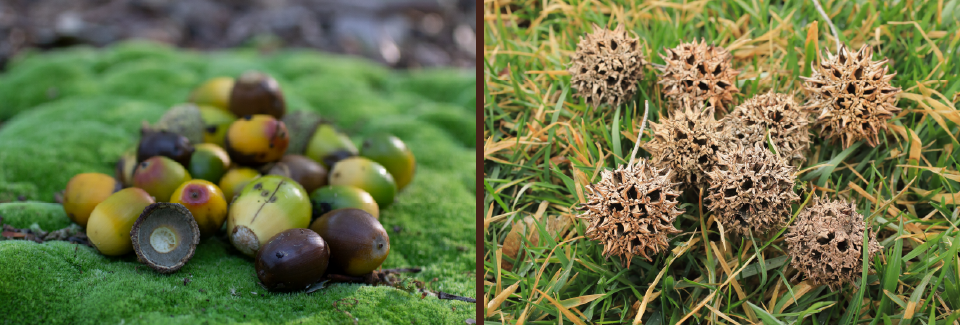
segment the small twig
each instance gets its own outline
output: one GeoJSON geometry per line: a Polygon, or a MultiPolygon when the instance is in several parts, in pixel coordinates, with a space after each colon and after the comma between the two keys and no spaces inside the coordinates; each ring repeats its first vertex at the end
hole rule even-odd
{"type": "Polygon", "coordinates": [[[476,303],[476,299],[449,294],[441,291],[437,291],[437,295],[438,299],[455,300],[463,301],[472,303],[476,303]]]}
{"type": "Polygon", "coordinates": [[[420,268],[398,268],[394,269],[384,269],[380,272],[392,274],[393,273],[418,273],[422,271],[422,269],[420,268]]]}
{"type": "Polygon", "coordinates": [[[832,33],[835,38],[837,45],[837,51],[840,51],[841,44],[836,27],[832,21],[826,13],[818,0],[813,0],[814,4],[818,11],[831,29],[832,33]]]}
{"type": "Polygon", "coordinates": [[[647,119],[649,108],[649,104],[647,100],[645,100],[645,108],[643,117],[635,146],[631,154],[631,158],[628,166],[633,166],[635,157],[638,150],[640,141],[642,137],[643,130],[647,119]]]}

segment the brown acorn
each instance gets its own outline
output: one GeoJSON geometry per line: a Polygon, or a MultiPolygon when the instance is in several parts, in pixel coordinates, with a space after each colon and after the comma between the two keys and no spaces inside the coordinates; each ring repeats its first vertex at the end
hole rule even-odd
{"type": "Polygon", "coordinates": [[[329,244],[331,255],[331,272],[352,276],[360,276],[370,273],[379,267],[387,257],[390,249],[389,237],[381,224],[372,216],[364,210],[352,208],[333,210],[311,223],[310,229],[315,231],[329,244]]]}
{"type": "Polygon", "coordinates": [[[322,165],[311,159],[300,155],[288,155],[283,156],[281,160],[274,164],[267,170],[265,174],[281,175],[294,180],[304,187],[307,193],[311,193],[316,189],[327,185],[327,171],[322,165]]]}
{"type": "Polygon", "coordinates": [[[283,117],[286,112],[284,97],[277,81],[269,75],[258,71],[249,71],[242,74],[236,81],[230,93],[229,106],[230,111],[236,115],[241,116],[263,114],[270,115],[279,120],[283,117]]]}
{"type": "Polygon", "coordinates": [[[255,268],[259,281],[269,290],[281,291],[305,289],[322,278],[328,267],[330,256],[330,251],[324,239],[311,229],[295,228],[281,232],[270,238],[266,244],[258,250],[255,261],[255,268]]]}
{"type": "Polygon", "coordinates": [[[167,131],[153,129],[145,125],[141,130],[141,137],[137,151],[137,164],[152,157],[161,156],[167,157],[179,163],[184,166],[189,166],[191,156],[195,149],[188,139],[182,135],[167,131]]]}

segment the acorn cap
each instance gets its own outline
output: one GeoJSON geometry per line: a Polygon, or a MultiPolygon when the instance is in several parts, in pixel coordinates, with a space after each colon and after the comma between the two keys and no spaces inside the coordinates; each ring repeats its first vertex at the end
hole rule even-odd
{"type": "Polygon", "coordinates": [[[572,65],[568,70],[571,75],[571,86],[577,91],[575,95],[584,98],[586,102],[594,106],[599,106],[602,102],[615,106],[632,99],[635,93],[638,80],[642,79],[645,60],[640,50],[641,44],[635,34],[627,32],[622,24],[612,31],[593,24],[594,33],[588,34],[585,39],[582,35],[572,58],[572,65]]]}
{"type": "Polygon", "coordinates": [[[665,63],[660,70],[661,71],[659,84],[664,85],[664,94],[675,105],[688,100],[695,106],[705,102],[712,107],[718,107],[720,111],[728,111],[734,100],[733,95],[739,92],[736,86],[738,71],[732,68],[732,55],[725,48],[708,45],[703,39],[700,42],[683,43],[672,49],[665,49],[666,54],[660,54],[665,63]]]}
{"type": "Polygon", "coordinates": [[[718,162],[717,153],[726,152],[732,142],[731,134],[725,130],[720,122],[714,119],[712,109],[703,110],[699,108],[695,108],[684,102],[679,110],[673,112],[673,116],[666,119],[661,119],[661,123],[651,123],[653,138],[642,146],[651,153],[650,163],[660,169],[669,168],[674,171],[678,180],[682,181],[685,188],[704,188],[709,185],[706,172],[712,169],[718,162]]]}
{"type": "Polygon", "coordinates": [[[789,228],[786,234],[787,251],[792,258],[792,266],[800,271],[797,276],[801,273],[815,284],[826,284],[834,290],[845,282],[857,283],[862,273],[863,240],[864,233],[868,231],[868,259],[872,257],[883,248],[876,240],[876,233],[866,227],[863,215],[857,212],[855,205],[844,200],[830,200],[826,198],[817,198],[812,205],[808,206],[798,215],[797,222],[789,228]]]}
{"type": "Polygon", "coordinates": [[[719,221],[723,223],[726,231],[745,236],[750,234],[759,235],[778,230],[784,225],[791,215],[791,203],[799,200],[799,196],[793,192],[796,168],[788,164],[786,160],[773,154],[761,142],[752,147],[741,148],[731,153],[719,153],[720,161],[712,171],[708,172],[710,185],[707,203],[710,210],[715,211],[719,221]]]}
{"type": "Polygon", "coordinates": [[[620,165],[616,170],[602,172],[600,182],[586,186],[588,193],[587,203],[576,208],[584,213],[578,217],[588,220],[587,237],[600,242],[604,246],[603,253],[605,257],[616,255],[620,257],[622,264],[628,267],[633,256],[642,256],[648,260],[654,255],[669,248],[668,235],[681,232],[673,226],[674,219],[683,212],[677,208],[680,191],[677,183],[672,182],[670,169],[660,169],[652,166],[642,157],[638,162],[631,166],[620,165]]]}
{"type": "Polygon", "coordinates": [[[147,265],[161,273],[171,273],[178,270],[193,257],[196,246],[199,242],[200,234],[198,226],[193,216],[187,208],[180,204],[174,203],[155,203],[146,207],[135,223],[130,233],[132,244],[140,262],[147,265]]]}
{"type": "Polygon", "coordinates": [[[724,118],[728,129],[743,147],[751,147],[759,143],[766,145],[768,132],[778,154],[797,166],[806,160],[804,152],[808,150],[810,144],[808,115],[794,100],[792,96],[785,94],[773,93],[772,91],[765,94],[757,95],[747,100],[735,108],[733,112],[724,118]]]}
{"type": "Polygon", "coordinates": [[[897,95],[902,90],[898,87],[894,87],[889,83],[897,73],[887,74],[888,69],[887,60],[871,61],[872,49],[865,45],[853,54],[843,45],[836,56],[827,53],[827,59],[819,65],[813,64],[813,74],[809,78],[801,77],[804,81],[803,86],[809,96],[804,108],[818,115],[815,123],[821,126],[821,136],[835,141],[840,140],[845,149],[853,143],[864,139],[871,148],[879,143],[879,131],[887,129],[887,121],[897,115],[902,110],[896,106],[897,95]]]}

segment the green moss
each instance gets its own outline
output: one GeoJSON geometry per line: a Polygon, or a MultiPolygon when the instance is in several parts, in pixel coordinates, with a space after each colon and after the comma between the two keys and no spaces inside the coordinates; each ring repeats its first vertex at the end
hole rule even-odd
{"type": "Polygon", "coordinates": [[[67,97],[80,96],[92,94],[98,92],[98,86],[93,81],[93,76],[88,67],[63,60],[57,60],[46,64],[36,63],[28,65],[23,69],[12,69],[0,78],[0,120],[5,120],[34,106],[67,97]]]}
{"type": "Polygon", "coordinates": [[[475,111],[476,89],[476,80],[475,71],[460,69],[434,69],[432,70],[414,70],[403,74],[398,78],[393,79],[390,85],[391,90],[400,93],[414,93],[434,101],[451,103],[473,112],[475,111]]]}
{"type": "Polygon", "coordinates": [[[61,204],[54,203],[34,202],[18,202],[16,203],[10,203],[0,204],[0,217],[3,217],[3,223],[18,228],[28,228],[35,223],[42,229],[46,231],[51,231],[61,229],[69,226],[71,222],[68,218],[61,204]]]}
{"type": "MultiPolygon", "coordinates": [[[[220,75],[235,76],[251,68],[269,72],[281,83],[291,109],[309,109],[338,121],[338,127],[352,132],[355,140],[372,131],[393,132],[403,139],[418,158],[417,176],[389,208],[381,210],[381,220],[390,237],[392,249],[384,268],[423,267],[423,273],[402,275],[428,283],[428,288],[470,297],[475,296],[475,192],[468,184],[476,172],[474,149],[467,148],[443,123],[458,120],[431,117],[452,106],[436,103],[419,94],[377,88],[378,79],[386,83],[401,77],[378,66],[348,59],[354,66],[317,63],[334,57],[305,52],[279,53],[265,60],[248,51],[203,54],[203,64],[193,70],[197,54],[144,43],[132,43],[107,49],[84,61],[102,70],[99,80],[87,71],[85,82],[96,89],[110,89],[101,95],[82,94],[14,111],[5,106],[0,109],[14,117],[0,126],[0,202],[15,200],[19,196],[38,202],[0,204],[0,212],[6,222],[22,228],[36,223],[45,230],[59,229],[70,223],[59,204],[52,203],[54,193],[62,189],[73,175],[83,172],[113,173],[113,162],[137,141],[141,121],[156,122],[171,103],[182,101],[192,88],[207,78],[220,75]],[[344,85],[336,83],[334,73],[354,75],[344,85]]],[[[222,236],[202,240],[192,261],[173,275],[160,275],[137,262],[135,255],[105,257],[88,247],[59,242],[0,241],[0,297],[7,302],[0,307],[0,323],[268,323],[350,323],[354,317],[362,324],[420,323],[461,324],[475,313],[477,305],[416,295],[393,288],[338,284],[310,294],[265,292],[257,283],[252,260],[238,253],[222,236]]],[[[22,61],[22,70],[61,65],[44,61],[48,54],[32,55],[22,61]]],[[[41,82],[53,83],[57,75],[31,74],[41,82]]],[[[27,73],[15,67],[0,79],[27,73]]]]}

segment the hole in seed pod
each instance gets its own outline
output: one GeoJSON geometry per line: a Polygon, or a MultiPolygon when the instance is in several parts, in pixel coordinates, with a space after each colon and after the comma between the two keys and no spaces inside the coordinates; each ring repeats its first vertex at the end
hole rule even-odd
{"type": "Polygon", "coordinates": [[[836,107],[841,108],[845,107],[844,104],[846,101],[846,99],[841,97],[842,98],[838,98],[835,102],[836,107]]]}
{"type": "Polygon", "coordinates": [[[717,80],[717,86],[718,86],[723,89],[729,88],[731,84],[723,80],[719,80],[718,82],[717,80]]]}
{"type": "Polygon", "coordinates": [[[863,90],[863,95],[867,96],[868,95],[873,94],[875,92],[876,88],[868,88],[863,90]]]}
{"type": "Polygon", "coordinates": [[[695,123],[692,121],[687,121],[687,123],[688,129],[693,130],[695,127],[695,123]]]}
{"type": "Polygon", "coordinates": [[[836,78],[840,78],[841,76],[841,72],[838,70],[835,69],[831,71],[833,72],[833,73],[836,78]]]}
{"type": "Polygon", "coordinates": [[[616,234],[619,235],[623,234],[625,230],[624,225],[623,227],[622,223],[618,223],[617,226],[617,230],[616,234]]]}
{"type": "Polygon", "coordinates": [[[614,86],[617,82],[617,81],[616,77],[612,76],[609,76],[607,79],[608,86],[614,86]]]}
{"type": "Polygon", "coordinates": [[[845,240],[841,240],[837,243],[837,247],[840,252],[845,252],[849,247],[849,245],[847,241],[845,240]]]}
{"type": "Polygon", "coordinates": [[[641,246],[641,244],[640,240],[635,237],[631,240],[631,247],[632,247],[636,248],[641,246]]]}
{"type": "Polygon", "coordinates": [[[882,93],[886,94],[895,92],[898,90],[895,88],[887,88],[889,89],[885,89],[881,90],[881,94],[882,93]]]}
{"type": "Polygon", "coordinates": [[[849,83],[846,88],[847,92],[848,93],[852,94],[856,94],[856,85],[853,83],[849,83]]]}
{"type": "Polygon", "coordinates": [[[709,89],[709,85],[706,82],[702,81],[698,83],[698,88],[701,90],[706,91],[709,89]]]}
{"type": "Polygon", "coordinates": [[[650,198],[651,202],[659,202],[661,199],[661,193],[659,189],[658,189],[649,193],[648,196],[650,198]]]}
{"type": "Polygon", "coordinates": [[[587,73],[587,69],[583,67],[581,67],[581,69],[580,73],[583,74],[587,73]]]}
{"type": "Polygon", "coordinates": [[[694,139],[694,143],[702,147],[702,146],[706,146],[707,142],[707,140],[706,139],[698,138],[699,139],[694,139]]]}
{"type": "Polygon", "coordinates": [[[829,265],[826,265],[826,273],[833,273],[835,269],[831,265],[827,264],[829,265]]]}
{"type": "Polygon", "coordinates": [[[844,52],[842,50],[839,55],[838,61],[842,64],[846,62],[846,56],[844,52]]]}
{"type": "Polygon", "coordinates": [[[863,123],[862,124],[862,128],[863,130],[867,130],[871,127],[869,123],[865,122],[863,123]]]}
{"type": "Polygon", "coordinates": [[[829,232],[826,237],[819,237],[817,238],[817,242],[821,245],[825,245],[827,244],[834,239],[834,234],[831,232],[829,232]]]}
{"type": "Polygon", "coordinates": [[[725,190],[724,191],[724,197],[733,197],[737,195],[737,192],[735,188],[729,188],[725,190]]]}
{"type": "Polygon", "coordinates": [[[616,50],[618,47],[618,45],[616,41],[612,40],[611,41],[611,48],[612,50],[616,50]]]}
{"type": "Polygon", "coordinates": [[[842,267],[844,268],[841,268],[841,273],[849,275],[852,275],[853,271],[853,268],[846,267],[842,267]]]}
{"type": "Polygon", "coordinates": [[[691,80],[683,80],[682,83],[683,84],[685,88],[689,88],[693,86],[693,81],[691,80]]]}
{"type": "Polygon", "coordinates": [[[854,78],[858,80],[862,78],[862,73],[863,69],[862,67],[858,67],[855,71],[854,69],[854,78]]]}
{"type": "Polygon", "coordinates": [[[687,139],[687,135],[685,133],[678,131],[676,137],[677,140],[682,140],[687,139]]]}
{"type": "Polygon", "coordinates": [[[711,145],[710,147],[713,152],[717,152],[719,151],[719,147],[716,145],[711,145]]]}
{"type": "Polygon", "coordinates": [[[631,200],[636,200],[639,196],[638,192],[635,187],[631,187],[627,192],[627,197],[631,200]]]}
{"type": "Polygon", "coordinates": [[[720,74],[722,69],[722,65],[718,64],[715,68],[713,72],[715,75],[719,75],[720,74]]]}
{"type": "Polygon", "coordinates": [[[820,261],[822,254],[818,251],[813,251],[811,255],[811,258],[815,261],[820,261]]]}
{"type": "Polygon", "coordinates": [[[624,206],[620,203],[619,202],[615,202],[611,204],[610,205],[610,209],[615,212],[622,211],[624,210],[624,206]]]}
{"type": "Polygon", "coordinates": [[[744,191],[746,191],[752,188],[753,184],[753,181],[750,179],[746,179],[748,180],[744,180],[741,184],[741,189],[744,191]]]}
{"type": "Polygon", "coordinates": [[[691,55],[687,57],[686,62],[691,65],[693,65],[694,61],[695,61],[693,55],[691,55]]]}
{"type": "Polygon", "coordinates": [[[701,155],[698,159],[698,163],[701,164],[706,164],[708,161],[708,157],[705,155],[701,155]]]}
{"type": "Polygon", "coordinates": [[[701,63],[697,65],[697,68],[701,74],[706,74],[707,72],[705,67],[703,63],[701,63]]]}

